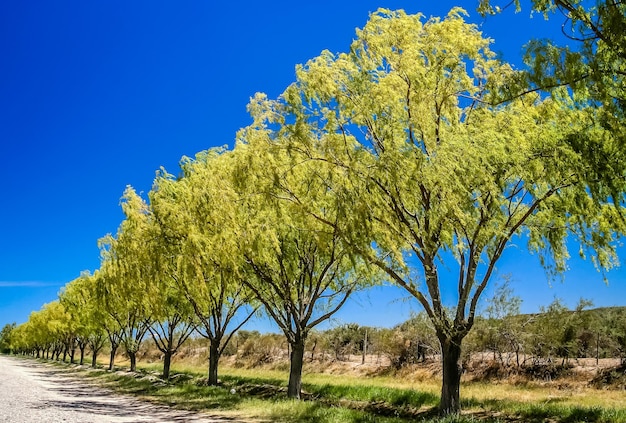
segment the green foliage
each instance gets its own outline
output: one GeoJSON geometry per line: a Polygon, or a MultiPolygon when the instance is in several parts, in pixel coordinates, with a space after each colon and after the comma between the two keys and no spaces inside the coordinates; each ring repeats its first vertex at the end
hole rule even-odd
{"type": "MultiPolygon", "coordinates": [[[[594,124],[590,112],[576,109],[564,95],[554,101],[528,97],[496,108],[488,105],[494,89],[513,73],[508,65],[498,63],[476,28],[463,22],[461,10],[456,9],[444,20],[432,19],[422,25],[421,17],[383,10],[373,15],[348,54],[333,55],[327,52],[298,69],[298,80],[276,102],[259,97],[249,106],[263,135],[285,143],[295,163],[334,163],[336,172],[322,178],[345,209],[351,210],[338,222],[318,215],[311,204],[306,210],[330,225],[341,228],[341,234],[371,262],[385,270],[392,279],[416,297],[441,329],[453,327],[441,304],[436,260],[441,251],[451,251],[458,259],[460,280],[455,331],[473,320],[477,299],[491,276],[493,268],[513,235],[528,234],[529,247],[550,257],[556,271],[562,270],[569,255],[564,241],[570,231],[578,234],[582,243],[597,249],[598,264],[610,267],[614,259],[612,227],[616,224],[611,211],[588,196],[588,186],[582,178],[594,156],[583,156],[569,141],[583,131],[590,137],[606,138],[606,133],[594,124]],[[418,286],[405,260],[412,255],[421,266],[424,285],[418,286]],[[269,130],[276,123],[283,125],[276,134],[269,130]],[[377,248],[369,249],[373,239],[377,248]],[[475,274],[486,275],[476,281],[475,274]]],[[[299,204],[305,201],[291,190],[282,193],[299,204]]],[[[601,175],[606,179],[615,178],[611,173],[601,175]]]]}
{"type": "Polygon", "coordinates": [[[292,158],[283,150],[272,144],[268,144],[264,131],[251,127],[242,131],[240,135],[238,166],[233,175],[237,180],[241,206],[241,216],[236,227],[239,234],[239,251],[244,257],[252,277],[244,281],[264,306],[267,313],[275,320],[290,342],[296,342],[295,337],[306,337],[311,329],[331,316],[340,308],[354,290],[371,283],[371,276],[341,240],[336,230],[329,228],[310,215],[301,212],[298,204],[278,199],[286,191],[292,192],[300,198],[307,198],[326,219],[337,220],[337,210],[322,197],[327,187],[311,174],[313,168],[305,166],[294,168],[291,163],[292,158]]]}
{"type": "Polygon", "coordinates": [[[150,281],[154,274],[150,250],[144,247],[149,241],[149,233],[147,229],[150,223],[151,213],[146,202],[129,186],[125,190],[121,203],[125,218],[118,229],[116,236],[108,235],[99,240],[102,258],[100,270],[96,282],[99,305],[119,329],[119,338],[131,360],[131,371],[135,366],[136,354],[152,320],[148,305],[151,297],[144,294],[150,291],[150,281]]]}
{"type": "Polygon", "coordinates": [[[555,299],[548,307],[541,309],[541,313],[537,315],[533,324],[534,327],[533,334],[536,338],[534,345],[533,355],[539,359],[544,358],[549,359],[559,357],[565,361],[571,357],[575,357],[579,356],[578,342],[579,340],[577,335],[584,329],[582,318],[582,312],[584,308],[588,306],[588,302],[582,299],[576,309],[572,311],[565,307],[559,299],[555,299]]]}
{"type": "MultiPolygon", "coordinates": [[[[600,141],[583,137],[576,147],[583,153],[596,149],[593,165],[584,176],[594,197],[620,204],[625,188],[626,161],[621,157],[626,141],[623,121],[626,116],[625,102],[626,94],[626,40],[624,36],[626,28],[626,6],[623,2],[607,1],[587,2],[580,0],[532,0],[532,12],[538,12],[561,26],[563,35],[568,38],[567,45],[559,45],[550,40],[531,40],[527,46],[525,57],[528,69],[519,80],[522,84],[513,89],[508,95],[520,95],[531,90],[553,90],[566,86],[571,89],[578,102],[598,107],[597,123],[613,135],[600,141]],[[604,179],[600,173],[609,171],[623,178],[604,179]]],[[[492,13],[503,11],[503,7],[494,6],[490,0],[479,0],[479,12],[492,13]]],[[[515,0],[516,9],[520,10],[521,2],[515,0]]],[[[617,214],[623,215],[623,211],[616,211],[617,214]]]]}
{"type": "MultiPolygon", "coordinates": [[[[451,345],[458,349],[474,323],[477,303],[512,237],[523,236],[528,240],[528,248],[539,253],[543,264],[555,274],[563,271],[569,255],[566,241],[573,235],[591,253],[600,269],[615,265],[615,233],[625,229],[620,210],[607,203],[607,195],[594,195],[608,187],[623,184],[622,174],[608,169],[619,168],[623,155],[605,153],[616,150],[613,135],[601,121],[603,111],[581,108],[579,99],[562,90],[546,100],[533,93],[501,103],[502,89],[521,76],[496,58],[477,28],[463,21],[464,10],[455,8],[444,19],[432,18],[423,23],[423,16],[381,9],[372,15],[351,46],[349,53],[334,54],[327,52],[297,68],[297,80],[275,101],[258,94],[248,107],[256,123],[240,134],[240,145],[271,145],[274,159],[261,155],[266,170],[285,160],[284,173],[271,172],[273,199],[281,198],[329,228],[361,258],[385,272],[392,281],[407,290],[423,306],[434,325],[445,357],[451,345]],[[439,275],[442,257],[454,256],[459,281],[454,312],[445,309],[439,275]],[[305,184],[283,183],[284,175],[305,175],[305,184]],[[324,186],[313,196],[297,187],[324,186]]],[[[460,372],[458,364],[444,365],[444,375],[455,371],[452,384],[458,387],[460,372]]],[[[296,212],[284,216],[301,216],[296,212]]]]}
{"type": "Polygon", "coordinates": [[[228,182],[231,157],[221,149],[213,149],[198,154],[195,159],[184,158],[181,163],[183,177],[177,180],[163,170],[156,178],[150,196],[152,208],[159,226],[159,233],[165,248],[169,248],[168,257],[173,257],[172,269],[165,273],[175,281],[174,297],[191,306],[197,318],[204,328],[204,335],[210,339],[223,337],[235,315],[243,306],[253,302],[250,293],[242,287],[241,279],[245,277],[245,273],[240,273],[242,257],[237,251],[237,236],[231,231],[237,218],[237,204],[234,191],[228,182]]]}
{"type": "Polygon", "coordinates": [[[161,248],[161,273],[167,280],[172,299],[169,303],[173,304],[170,310],[187,310],[187,315],[194,314],[197,331],[212,342],[209,376],[210,383],[217,383],[217,367],[219,359],[237,330],[253,316],[257,308],[252,294],[243,284],[248,275],[243,267],[243,257],[237,249],[238,235],[234,230],[240,213],[234,190],[229,182],[233,157],[222,149],[212,149],[196,155],[195,159],[183,158],[181,165],[183,176],[177,180],[163,170],[158,174],[150,194],[151,204],[157,224],[158,237],[161,248]]]}
{"type": "Polygon", "coordinates": [[[365,333],[368,328],[362,327],[354,323],[347,323],[325,331],[324,336],[327,347],[334,352],[335,359],[342,360],[346,354],[355,354],[363,351],[363,346],[365,333]]]}
{"type": "Polygon", "coordinates": [[[260,365],[277,361],[282,361],[288,348],[284,336],[270,333],[262,334],[257,332],[250,335],[252,336],[243,337],[240,341],[240,349],[235,353],[245,361],[248,366],[255,367],[260,365]]]}
{"type": "Polygon", "coordinates": [[[291,362],[289,396],[299,397],[303,355],[309,334],[316,326],[332,317],[345,303],[353,292],[376,281],[376,275],[342,239],[337,228],[326,225],[314,216],[302,210],[300,202],[305,201],[308,206],[315,208],[318,217],[336,222],[340,215],[337,204],[326,197],[327,184],[317,176],[329,170],[311,161],[295,167],[292,155],[270,137],[265,129],[255,124],[240,131],[238,145],[234,153],[238,159],[232,175],[237,190],[240,216],[234,228],[239,240],[238,251],[244,258],[250,277],[242,280],[282,331],[291,347],[291,362]],[[289,201],[289,195],[293,195],[294,201],[289,201]]]}
{"type": "Polygon", "coordinates": [[[11,323],[4,326],[0,332],[0,353],[10,353],[12,349],[12,336],[16,327],[16,323],[11,323]]]}
{"type": "Polygon", "coordinates": [[[88,272],[82,272],[80,277],[70,282],[63,288],[59,294],[60,301],[64,306],[70,317],[72,324],[72,331],[78,345],[81,350],[81,365],[84,355],[84,351],[88,345],[91,349],[92,355],[97,355],[104,345],[106,340],[107,317],[105,312],[100,308],[97,296],[95,278],[88,272]]]}
{"type": "Polygon", "coordinates": [[[524,331],[524,327],[528,322],[520,313],[521,298],[513,295],[509,277],[505,277],[495,290],[483,312],[484,318],[478,321],[473,335],[470,339],[469,353],[491,351],[495,360],[505,367],[511,365],[511,360],[515,360],[516,366],[520,366],[520,355],[524,350],[524,339],[527,334],[524,331]]]}
{"type": "Polygon", "coordinates": [[[588,301],[581,299],[574,309],[567,308],[560,299],[556,298],[550,305],[541,308],[541,313],[528,315],[517,314],[504,316],[500,318],[482,319],[477,322],[476,328],[468,343],[468,353],[493,352],[493,360],[500,364],[504,371],[526,372],[531,376],[559,370],[558,366],[565,365],[570,359],[585,358],[624,358],[622,343],[626,337],[626,311],[623,307],[611,308],[587,309],[592,304],[588,301]]]}
{"type": "Polygon", "coordinates": [[[437,355],[441,352],[434,328],[431,321],[424,311],[414,315],[409,320],[390,329],[378,329],[371,338],[374,343],[373,348],[376,352],[386,355],[389,359],[393,368],[399,369],[407,365],[414,364],[425,361],[430,357],[437,355]]]}

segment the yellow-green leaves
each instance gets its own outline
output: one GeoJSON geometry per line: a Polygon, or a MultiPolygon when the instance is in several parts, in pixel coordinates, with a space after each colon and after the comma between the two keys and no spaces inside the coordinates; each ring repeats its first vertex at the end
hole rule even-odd
{"type": "Polygon", "coordinates": [[[548,255],[556,270],[563,270],[568,256],[567,237],[574,233],[585,246],[595,249],[600,264],[611,265],[613,230],[619,230],[616,217],[608,215],[602,201],[622,183],[609,172],[620,164],[610,134],[592,110],[579,108],[582,104],[563,89],[546,99],[530,94],[502,103],[510,84],[524,79],[508,65],[498,61],[476,26],[463,22],[464,11],[456,8],[443,20],[382,9],[372,15],[346,54],[325,52],[297,69],[297,80],[276,101],[261,97],[266,108],[251,107],[257,126],[241,131],[241,141],[263,165],[259,171],[272,181],[264,192],[273,192],[273,198],[286,200],[287,219],[297,216],[298,208],[319,221],[336,231],[353,250],[385,270],[392,279],[415,295],[432,317],[443,315],[438,268],[442,254],[451,253],[456,259],[459,273],[457,322],[460,328],[468,315],[473,320],[475,305],[512,236],[526,235],[530,248],[548,255]],[[422,278],[422,285],[414,285],[416,271],[422,278]],[[332,217],[321,213],[332,209],[332,217]],[[604,195],[588,195],[605,190],[604,195]]]}

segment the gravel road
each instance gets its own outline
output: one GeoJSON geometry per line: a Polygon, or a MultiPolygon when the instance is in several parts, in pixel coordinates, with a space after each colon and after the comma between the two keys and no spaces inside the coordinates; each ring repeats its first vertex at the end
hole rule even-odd
{"type": "Polygon", "coordinates": [[[142,401],[132,397],[119,395],[103,388],[97,387],[71,375],[64,369],[46,365],[35,361],[0,355],[0,422],[23,423],[45,422],[50,423],[62,422],[70,423],[159,422],[221,423],[234,421],[230,419],[208,416],[187,411],[176,410],[171,408],[142,401]]]}

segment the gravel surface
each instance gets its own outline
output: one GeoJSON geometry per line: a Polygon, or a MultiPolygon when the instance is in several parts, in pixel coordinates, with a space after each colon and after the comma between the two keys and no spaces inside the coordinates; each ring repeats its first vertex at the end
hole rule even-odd
{"type": "Polygon", "coordinates": [[[199,423],[234,422],[230,419],[213,417],[192,412],[177,410],[165,406],[157,405],[127,396],[123,396],[93,385],[67,374],[66,370],[31,360],[5,356],[0,356],[0,422],[23,423],[47,422],[83,423],[126,422],[182,422],[199,423]]]}

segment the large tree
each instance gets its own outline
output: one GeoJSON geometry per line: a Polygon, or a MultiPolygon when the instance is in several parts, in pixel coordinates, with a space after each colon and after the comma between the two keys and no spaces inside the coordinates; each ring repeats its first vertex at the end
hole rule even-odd
{"type": "MultiPolygon", "coordinates": [[[[612,136],[596,124],[594,109],[582,109],[562,91],[543,101],[538,95],[523,96],[494,107],[507,83],[516,77],[510,66],[499,62],[476,27],[464,22],[462,9],[453,9],[446,19],[431,18],[424,23],[422,15],[408,15],[400,11],[379,10],[358,34],[348,53],[337,55],[327,52],[297,69],[297,80],[275,101],[258,94],[250,105],[257,130],[270,133],[274,143],[282,145],[291,158],[291,169],[307,168],[306,175],[327,186],[317,195],[332,198],[342,215],[329,219],[307,194],[283,188],[280,196],[325,224],[367,262],[377,266],[421,304],[432,321],[441,346],[443,371],[440,410],[443,415],[460,411],[461,344],[474,324],[477,304],[506,249],[517,238],[526,239],[530,250],[539,252],[543,263],[556,272],[562,271],[569,256],[567,240],[574,234],[582,249],[593,253],[599,267],[610,267],[616,260],[613,247],[615,229],[623,229],[621,210],[590,195],[590,190],[623,182],[623,176],[597,167],[599,151],[579,148],[583,139],[614,146],[612,136]],[[335,173],[319,172],[330,162],[335,173]],[[451,281],[447,269],[456,274],[451,281]]],[[[620,159],[619,152],[605,160],[620,159]]]]}
{"type": "Polygon", "coordinates": [[[146,310],[152,324],[148,325],[148,330],[158,350],[163,353],[163,370],[162,375],[164,379],[169,379],[172,359],[186,340],[190,337],[196,328],[197,320],[190,302],[181,290],[177,282],[180,280],[179,251],[178,246],[167,237],[163,235],[162,227],[154,217],[151,207],[146,206],[145,215],[145,222],[143,238],[145,242],[143,248],[146,253],[146,258],[150,264],[147,268],[147,274],[142,275],[146,279],[145,286],[146,310]]]}
{"type": "Polygon", "coordinates": [[[241,131],[236,149],[237,166],[231,174],[238,192],[239,216],[233,227],[239,244],[239,249],[251,274],[244,282],[263,305],[265,311],[283,332],[290,346],[290,371],[287,395],[291,398],[300,398],[304,350],[308,336],[315,327],[331,318],[340,309],[355,290],[372,282],[373,274],[366,275],[365,268],[342,240],[336,227],[328,226],[301,210],[299,206],[282,200],[286,192],[309,202],[321,218],[335,222],[339,214],[334,204],[325,201],[326,184],[318,176],[325,172],[318,164],[294,166],[292,159],[280,144],[280,136],[265,128],[254,125],[241,131]]]}
{"type": "Polygon", "coordinates": [[[237,243],[232,232],[237,204],[227,179],[229,158],[223,149],[214,149],[196,154],[195,159],[183,158],[181,164],[182,176],[178,179],[164,171],[159,173],[150,194],[151,204],[163,248],[160,255],[162,277],[167,277],[172,281],[180,301],[186,302],[186,307],[192,309],[196,319],[198,332],[210,342],[209,350],[208,385],[218,385],[218,370],[220,357],[234,335],[252,316],[256,308],[250,305],[252,298],[250,291],[246,289],[242,280],[246,275],[242,271],[242,256],[237,249],[237,243]]]}
{"type": "Polygon", "coordinates": [[[149,284],[149,292],[146,292],[147,297],[151,299],[147,307],[148,313],[152,322],[148,329],[157,349],[163,353],[163,368],[162,377],[167,380],[170,376],[172,359],[186,340],[190,337],[196,328],[196,320],[189,302],[179,289],[175,280],[166,270],[173,265],[171,256],[163,254],[156,257],[159,261],[166,261],[158,266],[159,270],[149,284]]]}
{"type": "Polygon", "coordinates": [[[119,329],[120,340],[129,358],[131,371],[136,371],[136,355],[148,328],[152,323],[148,307],[149,298],[144,294],[149,290],[150,278],[153,274],[153,263],[149,252],[145,247],[149,234],[147,230],[149,209],[146,203],[131,187],[127,187],[122,198],[122,207],[126,217],[119,227],[116,235],[107,235],[99,241],[102,259],[99,276],[96,280],[100,305],[117,325],[119,329]]]}
{"type": "Polygon", "coordinates": [[[193,310],[189,302],[177,284],[179,270],[176,246],[163,236],[162,227],[155,218],[151,205],[144,201],[132,188],[128,187],[124,193],[122,205],[126,217],[115,238],[110,236],[105,238],[103,243],[106,260],[102,267],[107,270],[117,288],[107,293],[109,300],[115,302],[116,296],[122,294],[117,303],[118,309],[113,313],[121,327],[126,329],[121,332],[121,339],[131,359],[131,369],[134,369],[135,354],[147,330],[156,346],[163,354],[163,378],[169,379],[172,358],[196,328],[193,310]]]}

